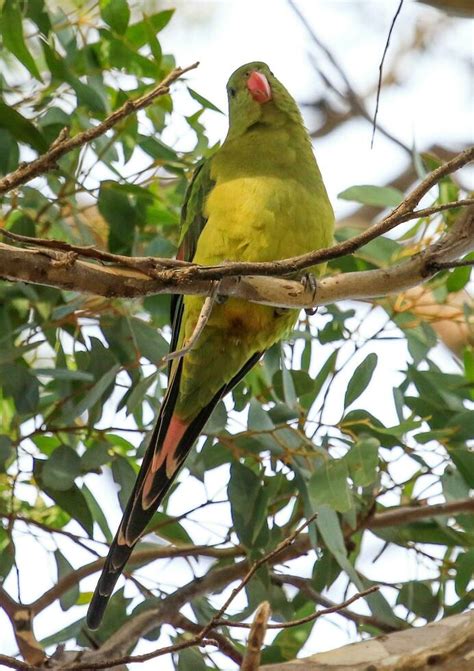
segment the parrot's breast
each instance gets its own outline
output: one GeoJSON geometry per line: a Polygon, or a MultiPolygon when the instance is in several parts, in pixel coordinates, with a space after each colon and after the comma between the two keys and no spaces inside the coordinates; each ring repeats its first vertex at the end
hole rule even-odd
{"type": "Polygon", "coordinates": [[[328,215],[332,216],[323,205],[317,193],[312,193],[296,180],[291,178],[283,179],[266,175],[261,175],[218,182],[207,199],[205,213],[208,220],[199,240],[194,260],[202,264],[215,264],[227,260],[256,261],[269,261],[297,255],[330,244],[332,229],[327,225],[328,215]]]}

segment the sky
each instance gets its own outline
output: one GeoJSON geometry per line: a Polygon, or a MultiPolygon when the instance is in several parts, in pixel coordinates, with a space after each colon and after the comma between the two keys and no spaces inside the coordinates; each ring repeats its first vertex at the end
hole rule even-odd
{"type": "MultiPolygon", "coordinates": [[[[160,36],[163,51],[175,54],[177,63],[183,67],[199,59],[200,67],[188,75],[191,86],[222,109],[226,109],[225,83],[233,70],[248,61],[264,60],[300,103],[309,129],[316,125],[309,108],[304,106],[324,93],[324,84],[312,66],[311,58],[332,75],[333,71],[321,51],[313,46],[306,30],[286,0],[224,0],[214,2],[181,0],[174,4],[156,1],[148,3],[150,9],[177,6],[176,15],[160,36]]],[[[473,82],[469,78],[469,60],[472,66],[473,22],[445,18],[436,10],[407,0],[394,30],[386,65],[388,71],[396,58],[397,85],[382,93],[378,120],[407,145],[422,150],[434,143],[442,143],[455,148],[473,136],[473,82]],[[399,56],[404,45],[410,43],[422,24],[430,28],[430,44],[426,52],[415,59],[399,56]]],[[[316,32],[343,66],[354,88],[363,93],[373,88],[391,20],[399,4],[398,0],[310,0],[297,3],[316,32]]],[[[337,198],[338,193],[354,184],[384,184],[404,167],[407,159],[404,152],[380,135],[376,135],[374,149],[370,148],[371,125],[356,119],[328,136],[315,142],[315,152],[337,216],[345,215],[353,206],[337,198]]],[[[19,563],[28,562],[34,556],[34,571],[21,587],[29,601],[56,582],[55,570],[46,554],[40,552],[38,544],[20,532],[18,536],[19,563]]],[[[375,566],[370,563],[381,546],[370,533],[366,542],[364,567],[370,566],[373,579],[382,579],[389,564],[392,577],[407,580],[426,575],[428,568],[419,565],[411,553],[384,554],[384,563],[375,566]]],[[[356,639],[354,627],[336,615],[318,621],[303,654],[331,649],[356,639]]],[[[84,612],[76,607],[63,614],[57,604],[36,619],[36,632],[39,639],[80,616],[84,612]]],[[[196,537],[203,542],[212,541],[219,526],[219,518],[227,520],[227,507],[223,504],[212,507],[200,520],[200,526],[189,524],[196,537]]],[[[147,572],[147,578],[171,586],[191,578],[192,573],[185,561],[179,559],[162,565],[159,578],[147,572]]],[[[383,388],[391,389],[399,367],[407,354],[401,344],[398,352],[391,351],[391,361],[373,382],[383,399],[383,388]]],[[[211,143],[224,139],[227,126],[226,116],[208,111],[203,117],[211,143]]],[[[167,129],[164,139],[184,150],[191,140],[179,123],[167,129]]],[[[187,500],[173,500],[172,510],[176,515],[188,509],[190,499],[197,503],[204,493],[190,481],[187,500]]],[[[205,479],[208,492],[220,499],[225,498],[227,477],[223,474],[205,479]]],[[[188,114],[193,111],[193,103],[177,85],[173,94],[177,110],[188,114]]],[[[119,522],[119,512],[104,494],[102,502],[112,527],[119,522]]],[[[15,644],[10,635],[0,634],[3,652],[15,654],[15,644]]],[[[292,571],[307,576],[310,564],[304,557],[292,565],[292,571]]],[[[94,486],[106,492],[114,485],[105,472],[94,486]]],[[[75,567],[91,560],[89,555],[75,549],[75,567]]],[[[131,665],[132,671],[157,669],[157,662],[131,665]]],[[[454,366],[451,359],[441,348],[437,355],[444,366],[454,366]]],[[[0,632],[10,632],[9,621],[0,613],[0,632]]],[[[83,588],[93,590],[97,575],[83,582],[83,588]]],[[[152,649],[157,643],[142,642],[137,653],[152,649]]],[[[160,671],[172,669],[169,661],[159,660],[160,671]]],[[[6,586],[14,591],[14,578],[11,574],[6,586]]],[[[472,182],[472,173],[466,171],[463,180],[472,182]]],[[[327,356],[326,349],[320,348],[321,361],[327,356]]],[[[71,553],[71,546],[62,540],[66,552],[71,553]]],[[[367,613],[363,603],[353,607],[367,613]]],[[[374,404],[374,396],[366,398],[367,405],[374,404]]],[[[379,413],[390,412],[379,406],[379,413]]],[[[200,570],[205,571],[206,563],[202,562],[200,570]]],[[[338,414],[336,403],[331,411],[338,414]]],[[[341,390],[348,380],[342,379],[341,390]]],[[[115,423],[126,420],[119,416],[115,423]]]]}

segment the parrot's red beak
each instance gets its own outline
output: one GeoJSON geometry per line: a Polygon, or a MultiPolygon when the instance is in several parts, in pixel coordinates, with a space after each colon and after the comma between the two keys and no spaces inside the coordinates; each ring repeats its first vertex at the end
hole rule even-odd
{"type": "Polygon", "coordinates": [[[272,93],[270,85],[265,75],[257,71],[253,71],[248,78],[247,83],[247,87],[253,99],[257,102],[261,104],[268,102],[272,99],[272,93]]]}

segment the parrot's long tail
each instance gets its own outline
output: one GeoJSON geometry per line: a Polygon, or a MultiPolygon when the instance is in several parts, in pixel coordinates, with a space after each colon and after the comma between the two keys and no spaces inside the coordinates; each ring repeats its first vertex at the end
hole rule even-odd
{"type": "Polygon", "coordinates": [[[178,365],[161,407],[159,415],[142,463],[135,485],[125,510],[120,526],[112,543],[87,613],[87,624],[90,629],[98,628],[115,585],[137,542],[166,494],[184,462],[186,457],[220,399],[238,383],[246,373],[258,360],[263,353],[259,352],[252,356],[242,369],[212,399],[194,418],[184,421],[178,417],[174,411],[179,390],[182,366],[182,359],[178,365]]]}

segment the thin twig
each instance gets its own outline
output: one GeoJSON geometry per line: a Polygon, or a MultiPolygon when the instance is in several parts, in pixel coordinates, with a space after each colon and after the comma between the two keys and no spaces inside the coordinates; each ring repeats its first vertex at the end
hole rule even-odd
{"type": "MultiPolygon", "coordinates": [[[[356,594],[339,604],[319,610],[305,617],[281,623],[268,624],[266,629],[286,629],[308,623],[313,621],[324,615],[338,612],[350,605],[355,601],[379,590],[379,585],[374,585],[356,594]]],[[[216,626],[220,626],[246,628],[251,628],[253,624],[249,623],[231,621],[224,619],[216,621],[216,626]]]]}
{"type": "MultiPolygon", "coordinates": [[[[239,650],[237,650],[227,638],[222,634],[213,630],[210,634],[216,643],[219,650],[237,664],[241,665],[243,657],[239,650]]],[[[202,626],[197,623],[190,620],[181,613],[178,612],[169,617],[169,624],[195,634],[200,633],[202,626]]]]}
{"type": "Polygon", "coordinates": [[[291,545],[302,531],[312,523],[317,518],[317,512],[311,516],[302,524],[289,536],[277,545],[275,549],[263,556],[258,561],[254,562],[247,573],[240,582],[232,591],[230,595],[216,614],[212,618],[208,624],[202,629],[201,636],[206,636],[209,632],[221,618],[231,603],[247,584],[260,567],[271,561],[275,557],[283,550],[291,545]]]}
{"type": "Polygon", "coordinates": [[[57,161],[67,153],[84,145],[102,135],[128,116],[148,106],[158,97],[168,94],[170,85],[187,72],[198,67],[199,63],[197,62],[184,68],[176,67],[156,86],[149,92],[134,100],[128,100],[120,107],[108,116],[100,123],[70,138],[64,128],[47,152],[30,162],[21,164],[16,170],[0,179],[0,194],[5,193],[56,167],[57,161]]]}
{"type": "MultiPolygon", "coordinates": [[[[372,124],[372,119],[363,102],[352,86],[347,75],[342,67],[333,54],[317,35],[299,8],[293,0],[288,0],[289,4],[304,26],[312,40],[320,50],[324,53],[343,81],[346,88],[346,94],[342,93],[325,74],[310,53],[309,57],[313,65],[327,87],[335,93],[342,100],[349,103],[352,110],[372,124]]],[[[384,128],[379,127],[380,132],[411,156],[413,151],[401,141],[384,128]]]]}
{"type": "MultiPolygon", "coordinates": [[[[286,584],[294,586],[302,593],[309,597],[311,600],[325,608],[331,608],[337,605],[332,601],[315,590],[312,585],[310,579],[288,574],[277,574],[272,572],[271,577],[272,581],[278,585],[282,585],[286,584]]],[[[397,631],[397,627],[377,618],[372,615],[364,615],[353,611],[343,607],[336,611],[339,615],[360,625],[375,627],[381,631],[387,633],[397,631]]]]}
{"type": "Polygon", "coordinates": [[[38,666],[33,666],[25,662],[23,662],[12,657],[6,655],[0,654],[0,664],[8,668],[16,669],[19,671],[38,671],[38,666]]]}
{"type": "Polygon", "coordinates": [[[375,110],[373,119],[373,123],[371,141],[371,149],[373,148],[379,105],[382,81],[384,61],[389,47],[391,37],[395,24],[403,6],[405,0],[400,0],[400,3],[392,20],[387,38],[384,49],[381,61],[379,65],[379,75],[377,87],[376,102],[375,110]]]}
{"type": "Polygon", "coordinates": [[[430,268],[436,272],[447,269],[446,270],[463,267],[474,267],[474,259],[459,259],[461,260],[447,262],[435,261],[430,264],[430,268]]]}

